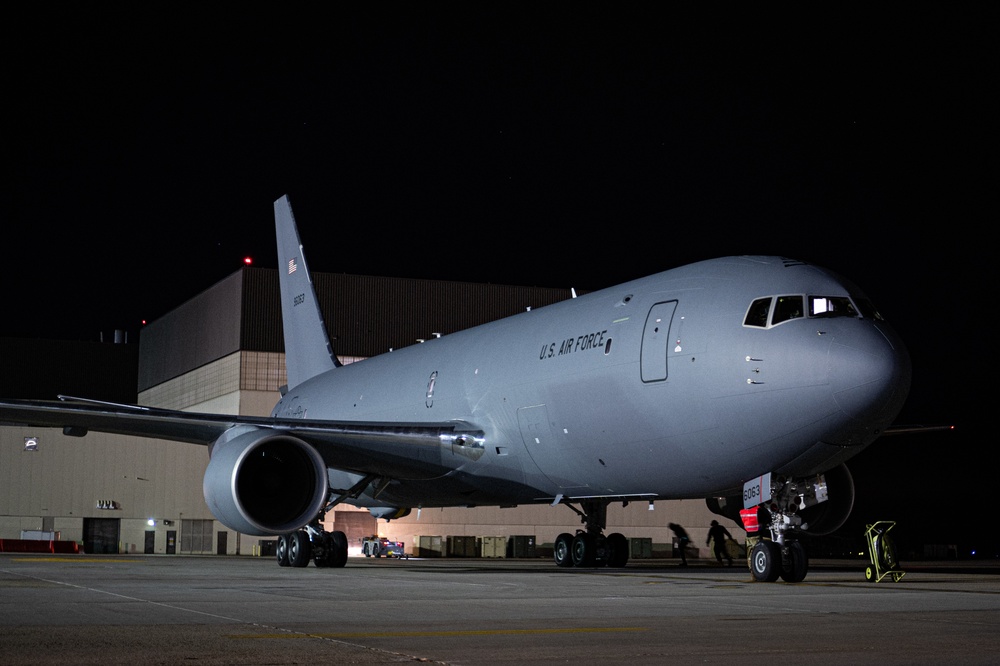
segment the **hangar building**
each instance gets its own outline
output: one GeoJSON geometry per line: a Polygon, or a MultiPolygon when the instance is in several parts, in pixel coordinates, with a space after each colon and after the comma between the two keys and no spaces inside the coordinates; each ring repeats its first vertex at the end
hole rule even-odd
{"type": "MultiPolygon", "coordinates": [[[[137,345],[116,336],[114,342],[76,342],[0,339],[0,396],[12,398],[52,399],[59,394],[189,411],[268,416],[286,381],[277,269],[245,267],[143,328],[137,345]]],[[[269,554],[274,541],[233,532],[214,519],[203,498],[202,482],[208,459],[205,446],[100,433],[81,438],[66,436],[59,429],[0,426],[0,539],[47,538],[76,541],[89,553],[208,553],[254,555],[269,554]]],[[[569,290],[562,289],[315,273],[314,283],[334,350],[342,362],[349,363],[571,297],[569,290]]],[[[557,534],[583,528],[576,514],[567,507],[536,506],[414,509],[407,517],[378,522],[369,512],[340,504],[327,518],[326,528],[347,532],[352,554],[360,552],[361,538],[375,534],[404,543],[407,553],[432,556],[469,555],[469,543],[531,544],[511,554],[547,554],[557,534]]],[[[607,532],[618,531],[633,540],[632,557],[672,556],[674,544],[667,522],[685,525],[695,545],[704,544],[712,515],[702,500],[610,505],[607,532]]],[[[733,522],[720,519],[737,538],[743,533],[733,522]]]]}

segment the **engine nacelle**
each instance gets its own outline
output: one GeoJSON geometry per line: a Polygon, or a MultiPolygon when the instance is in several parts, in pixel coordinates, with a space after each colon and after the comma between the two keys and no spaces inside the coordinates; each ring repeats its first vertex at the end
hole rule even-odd
{"type": "Polygon", "coordinates": [[[203,484],[204,497],[209,508],[217,519],[228,527],[241,533],[257,536],[274,536],[298,530],[316,518],[327,502],[328,486],[326,466],[322,458],[314,448],[300,439],[271,430],[251,429],[228,440],[226,434],[213,444],[203,484]]]}
{"type": "Polygon", "coordinates": [[[855,497],[855,489],[852,475],[843,463],[830,470],[826,471],[823,475],[825,479],[829,495],[827,501],[804,508],[799,513],[803,522],[808,526],[804,533],[814,536],[823,536],[831,534],[844,524],[852,511],[855,497]]]}

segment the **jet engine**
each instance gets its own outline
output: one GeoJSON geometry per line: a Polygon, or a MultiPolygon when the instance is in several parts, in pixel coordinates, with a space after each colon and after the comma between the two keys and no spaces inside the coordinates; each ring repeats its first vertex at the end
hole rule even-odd
{"type": "Polygon", "coordinates": [[[838,529],[845,523],[853,508],[855,493],[853,478],[848,468],[843,463],[823,473],[829,494],[827,500],[801,509],[799,514],[805,526],[804,531],[807,535],[818,536],[829,535],[838,529]]]}
{"type": "Polygon", "coordinates": [[[204,498],[214,516],[228,527],[241,533],[257,536],[281,535],[296,531],[315,519],[327,503],[328,489],[326,466],[322,458],[314,448],[302,440],[276,431],[254,428],[240,432],[226,433],[212,445],[203,484],[204,498]]]}

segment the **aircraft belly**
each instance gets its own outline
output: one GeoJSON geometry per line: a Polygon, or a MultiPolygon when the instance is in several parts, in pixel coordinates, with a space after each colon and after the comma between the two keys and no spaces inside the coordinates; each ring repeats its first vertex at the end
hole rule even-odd
{"type": "Polygon", "coordinates": [[[504,505],[535,502],[540,497],[548,496],[546,490],[520,483],[495,477],[485,477],[458,472],[449,474],[434,480],[394,481],[379,495],[378,501],[389,505],[411,507],[481,506],[504,505]]]}

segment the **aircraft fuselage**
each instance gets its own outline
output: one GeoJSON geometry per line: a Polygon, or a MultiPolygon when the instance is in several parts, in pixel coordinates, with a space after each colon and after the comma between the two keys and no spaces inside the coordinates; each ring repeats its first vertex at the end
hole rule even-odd
{"type": "Polygon", "coordinates": [[[434,478],[397,479],[378,496],[381,501],[401,505],[463,505],[541,501],[555,497],[611,496],[673,499],[738,493],[747,479],[767,471],[796,475],[815,474],[843,462],[874,441],[900,410],[909,386],[910,366],[906,350],[884,320],[861,315],[863,294],[825,269],[775,257],[729,257],[696,263],[376,356],[324,373],[289,389],[272,414],[309,420],[423,422],[461,421],[485,432],[484,453],[475,460],[461,454],[443,462],[451,470],[434,478]],[[808,307],[810,297],[851,300],[858,305],[851,317],[792,312],[780,323],[749,321],[752,303],[770,297],[772,314],[789,302],[808,307]]]}

